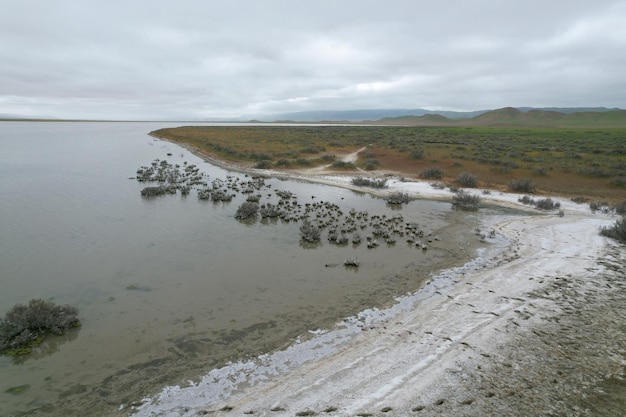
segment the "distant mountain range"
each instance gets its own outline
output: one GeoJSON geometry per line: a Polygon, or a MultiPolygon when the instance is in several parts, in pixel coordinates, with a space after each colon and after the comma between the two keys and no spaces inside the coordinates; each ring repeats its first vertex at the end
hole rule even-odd
{"type": "Polygon", "coordinates": [[[507,107],[502,109],[467,112],[435,111],[420,109],[379,109],[363,110],[298,112],[269,116],[257,120],[269,122],[350,122],[399,125],[439,126],[488,126],[507,125],[561,127],[626,127],[626,110],[599,107],[587,108],[539,108],[523,107],[517,108],[507,107]]]}

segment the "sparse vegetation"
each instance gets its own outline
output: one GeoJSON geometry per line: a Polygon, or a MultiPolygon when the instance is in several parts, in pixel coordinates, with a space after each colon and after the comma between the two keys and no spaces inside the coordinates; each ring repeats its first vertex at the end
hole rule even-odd
{"type": "MultiPolygon", "coordinates": [[[[465,171],[471,172],[483,182],[503,187],[516,178],[532,178],[538,191],[587,196],[592,200],[606,199],[612,203],[623,200],[624,180],[626,176],[626,143],[623,139],[626,134],[626,128],[552,128],[523,126],[453,127],[381,126],[190,126],[155,131],[153,135],[189,144],[213,156],[226,160],[241,162],[249,161],[252,166],[265,158],[273,163],[273,167],[293,168],[329,164],[328,155],[341,154],[367,146],[368,150],[359,166],[363,169],[367,159],[375,158],[379,163],[375,168],[390,168],[400,172],[439,180],[444,178],[429,177],[426,170],[435,163],[451,182],[465,171]],[[321,155],[312,160],[302,155],[321,155]],[[324,154],[310,153],[323,150],[324,154]]],[[[339,164],[332,169],[355,170],[355,166],[339,164]]]]}
{"type": "Polygon", "coordinates": [[[69,329],[80,326],[77,308],[67,305],[59,305],[39,299],[31,299],[28,305],[17,304],[7,312],[5,318],[0,320],[0,354],[16,355],[29,353],[33,347],[41,343],[47,334],[62,335],[69,329]]]}

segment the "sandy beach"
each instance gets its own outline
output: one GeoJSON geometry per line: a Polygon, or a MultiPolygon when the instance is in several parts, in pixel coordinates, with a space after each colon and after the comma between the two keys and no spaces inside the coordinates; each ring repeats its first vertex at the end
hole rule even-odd
{"type": "MultiPolygon", "coordinates": [[[[167,388],[133,408],[136,416],[186,416],[211,415],[297,416],[318,415],[338,416],[479,415],[623,415],[626,355],[626,311],[625,247],[599,235],[599,229],[616,221],[611,215],[592,213],[586,205],[576,204],[566,199],[557,199],[565,216],[528,209],[534,214],[508,220],[493,218],[482,230],[493,231],[486,240],[489,244],[464,266],[440,272],[417,292],[397,299],[397,303],[386,310],[372,309],[338,323],[333,329],[311,330],[311,336],[297,341],[283,350],[211,371],[198,382],[167,388]]],[[[450,190],[437,190],[425,181],[401,181],[390,176],[385,192],[404,191],[417,198],[451,199],[450,190]]],[[[516,201],[521,195],[471,190],[492,204],[524,207],[516,201]]],[[[350,188],[350,176],[290,174],[294,177],[350,188]]],[[[127,405],[120,405],[120,411],[128,410],[127,405]]]]}

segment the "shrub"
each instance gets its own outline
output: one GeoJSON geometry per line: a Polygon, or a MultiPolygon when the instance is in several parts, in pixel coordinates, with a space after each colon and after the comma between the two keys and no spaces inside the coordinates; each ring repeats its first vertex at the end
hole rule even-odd
{"type": "Polygon", "coordinates": [[[281,210],[279,206],[269,203],[265,204],[260,207],[260,212],[261,218],[275,218],[280,216],[281,212],[281,210]]]}
{"type": "Polygon", "coordinates": [[[519,179],[514,179],[509,182],[508,185],[511,190],[517,192],[530,193],[534,193],[535,189],[535,185],[530,179],[524,178],[519,179]]]}
{"type": "Polygon", "coordinates": [[[387,203],[390,204],[399,204],[408,203],[410,200],[408,193],[404,193],[399,191],[397,192],[391,193],[387,199],[387,203]]]}
{"type": "Polygon", "coordinates": [[[466,172],[462,172],[457,178],[455,182],[461,186],[464,187],[469,188],[473,188],[477,186],[477,179],[473,174],[466,172]]]}
{"type": "Polygon", "coordinates": [[[617,220],[612,226],[602,227],[600,233],[603,235],[617,240],[621,242],[626,243],[626,218],[622,218],[617,220]]]}
{"type": "Polygon", "coordinates": [[[32,299],[27,306],[18,304],[8,311],[4,319],[0,319],[0,354],[25,354],[30,352],[32,347],[40,343],[47,334],[61,335],[71,328],[81,326],[78,317],[78,309],[67,305],[60,306],[40,299],[32,299]]]}
{"type": "Polygon", "coordinates": [[[291,164],[289,160],[283,158],[278,160],[277,160],[275,164],[278,167],[287,167],[291,164]]]}
{"type": "Polygon", "coordinates": [[[356,168],[354,164],[350,162],[338,161],[336,161],[331,164],[332,168],[346,170],[352,170],[356,168]]]}
{"type": "Polygon", "coordinates": [[[418,150],[412,150],[410,153],[410,158],[415,159],[422,159],[424,156],[424,151],[420,149],[418,150]]]}
{"type": "Polygon", "coordinates": [[[618,177],[614,177],[608,182],[612,185],[622,187],[626,187],[626,176],[616,176],[618,177]]]}
{"type": "Polygon", "coordinates": [[[617,214],[626,215],[626,200],[623,201],[615,206],[615,211],[617,214]]]}
{"type": "Polygon", "coordinates": [[[526,205],[533,205],[533,207],[536,203],[536,201],[530,197],[526,195],[518,199],[518,203],[519,202],[526,205]]]}
{"type": "Polygon", "coordinates": [[[235,218],[240,219],[247,219],[251,217],[256,217],[257,212],[259,209],[259,204],[254,202],[244,201],[237,210],[236,215],[235,213],[235,218]]]}
{"type": "Polygon", "coordinates": [[[537,208],[543,210],[551,210],[555,209],[560,208],[560,204],[559,202],[555,202],[550,198],[545,198],[547,199],[543,199],[536,201],[535,206],[537,208]]]}
{"type": "Polygon", "coordinates": [[[308,242],[314,243],[315,242],[319,242],[321,234],[320,229],[314,225],[307,219],[305,219],[300,227],[300,234],[302,239],[308,242]]]}
{"type": "Polygon", "coordinates": [[[606,202],[600,201],[591,201],[589,205],[591,210],[594,212],[598,210],[604,211],[608,211],[608,206],[610,205],[606,202]]]}
{"type": "Polygon", "coordinates": [[[432,167],[431,168],[427,168],[423,170],[420,174],[420,178],[427,179],[439,179],[443,178],[443,172],[440,168],[432,167]]]}
{"type": "Polygon", "coordinates": [[[387,183],[387,179],[372,179],[361,177],[354,177],[352,180],[352,184],[358,186],[364,186],[379,189],[383,189],[388,187],[387,183]]]}
{"type": "Polygon", "coordinates": [[[480,202],[480,197],[477,195],[473,195],[462,190],[456,192],[453,198],[452,203],[454,207],[464,210],[477,210],[480,202]]]}
{"type": "Polygon", "coordinates": [[[269,160],[260,160],[255,166],[256,169],[268,169],[272,167],[272,162],[269,160]]]}

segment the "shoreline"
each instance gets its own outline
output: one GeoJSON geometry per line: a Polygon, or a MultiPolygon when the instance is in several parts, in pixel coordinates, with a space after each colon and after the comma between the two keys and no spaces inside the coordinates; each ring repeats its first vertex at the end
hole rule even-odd
{"type": "MultiPolygon", "coordinates": [[[[589,208],[557,198],[565,212],[564,218],[551,214],[525,216],[488,225],[498,232],[492,244],[464,266],[442,271],[421,289],[411,295],[402,297],[390,308],[368,310],[304,341],[297,341],[286,349],[212,371],[198,383],[183,387],[169,387],[134,410],[137,416],[248,415],[292,416],[297,415],[441,415],[527,414],[528,406],[535,407],[533,414],[545,412],[548,405],[556,408],[551,412],[571,414],[573,407],[564,400],[570,394],[592,389],[608,377],[620,377],[626,358],[623,349],[625,338],[623,330],[610,340],[598,334],[593,336],[604,342],[595,349],[606,349],[612,353],[586,372],[585,385],[548,383],[538,373],[559,375],[559,379],[574,378],[575,372],[556,374],[561,364],[568,361],[582,367],[588,358],[577,358],[575,352],[541,368],[542,359],[528,353],[537,351],[550,358],[553,350],[564,350],[560,342],[576,335],[574,330],[545,330],[555,323],[567,321],[580,308],[592,323],[598,319],[585,304],[618,297],[625,284],[613,280],[620,270],[608,267],[615,258],[618,266],[624,259],[623,248],[598,234],[599,227],[610,223],[614,218],[592,213],[589,208]],[[592,283],[594,288],[593,300],[581,296],[592,283]],[[530,398],[516,384],[535,387],[530,398]],[[566,297],[564,289],[571,289],[573,294],[566,297]],[[537,337],[545,346],[531,341],[537,337]],[[552,389],[541,391],[543,383],[552,389]],[[554,404],[555,396],[564,398],[554,404]],[[527,382],[535,376],[538,382],[527,382]]],[[[405,182],[391,178],[387,192],[400,190],[418,198],[450,199],[452,194],[446,190],[435,190],[426,182],[405,182]]],[[[351,188],[348,176],[320,175],[314,177],[279,173],[285,177],[351,188]]],[[[518,194],[495,193],[480,196],[490,202],[536,213],[542,212],[517,203],[518,194]]],[[[223,163],[215,163],[226,169],[254,174],[258,171],[223,163]]]]}

